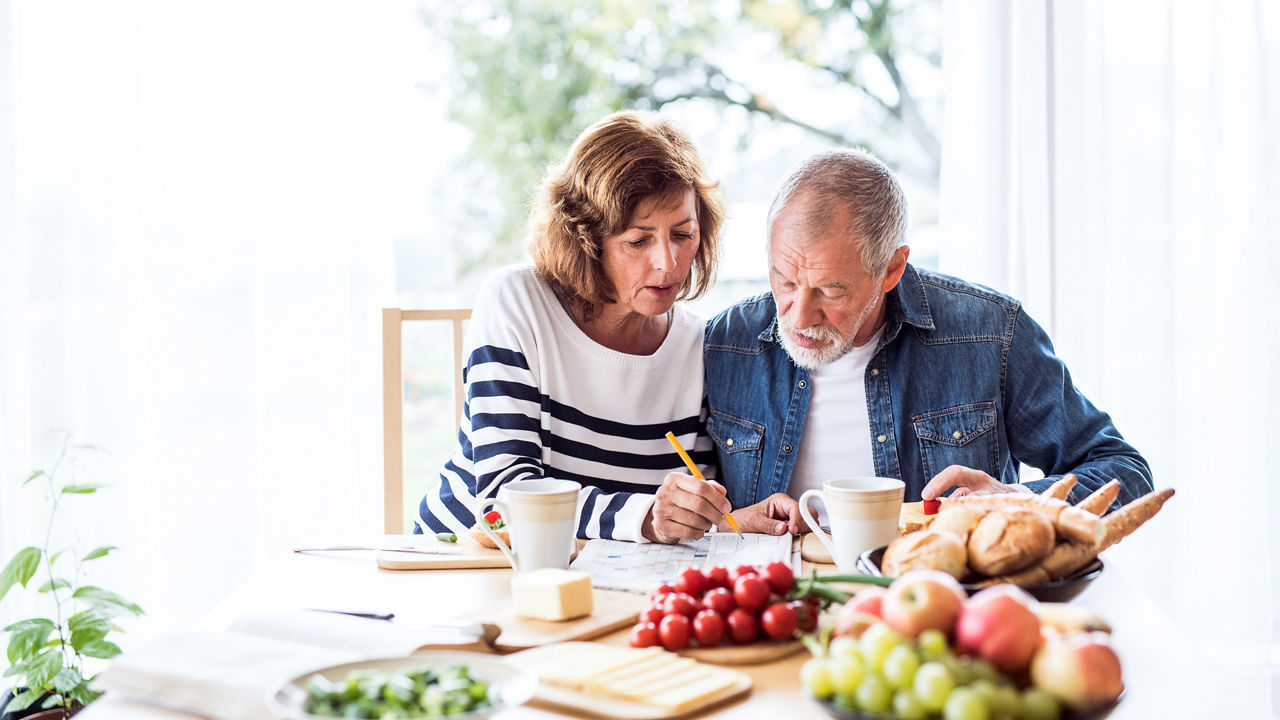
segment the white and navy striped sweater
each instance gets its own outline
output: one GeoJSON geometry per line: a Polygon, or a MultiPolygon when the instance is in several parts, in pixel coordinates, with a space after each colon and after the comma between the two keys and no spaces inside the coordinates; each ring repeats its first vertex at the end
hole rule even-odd
{"type": "Polygon", "coordinates": [[[528,265],[502,268],[487,280],[475,304],[466,341],[465,406],[455,453],[442,469],[439,485],[426,493],[419,507],[420,524],[415,530],[463,532],[474,523],[479,499],[495,496],[502,485],[512,480],[546,477],[578,481],[583,486],[578,505],[577,536],[642,541],[641,526],[657,488],[670,471],[687,471],[664,435],[672,430],[708,478],[713,477],[714,448],[705,431],[703,344],[703,321],[676,306],[667,336],[656,352],[647,356],[624,354],[597,344],[579,328],[544,281],[528,265]]]}

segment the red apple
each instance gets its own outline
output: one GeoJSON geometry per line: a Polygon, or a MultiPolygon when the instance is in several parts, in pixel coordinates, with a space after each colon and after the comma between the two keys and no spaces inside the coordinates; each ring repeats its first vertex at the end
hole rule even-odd
{"type": "Polygon", "coordinates": [[[853,595],[844,607],[849,612],[864,612],[882,618],[882,601],[887,592],[886,588],[872,585],[864,588],[853,595]]]}
{"type": "Polygon", "coordinates": [[[966,601],[956,623],[956,638],[959,645],[977,654],[1007,673],[1017,673],[1026,668],[1041,643],[1041,623],[1034,611],[1035,599],[1018,587],[1006,584],[996,586],[980,591],[966,601]]]}
{"type": "Polygon", "coordinates": [[[967,595],[953,576],[937,570],[918,570],[905,573],[893,581],[882,601],[882,617],[890,627],[904,637],[913,638],[926,629],[937,629],[951,636],[967,595]]]}
{"type": "Polygon", "coordinates": [[[1109,644],[1107,634],[1099,632],[1069,634],[1049,641],[1032,657],[1031,676],[1034,685],[1056,697],[1065,705],[1079,712],[1086,712],[1114,702],[1123,690],[1120,659],[1109,644]]]}
{"type": "Polygon", "coordinates": [[[846,612],[849,606],[847,603],[841,610],[837,617],[836,623],[833,633],[834,637],[848,636],[858,639],[870,627],[883,622],[881,618],[868,613],[855,611],[846,612]]]}

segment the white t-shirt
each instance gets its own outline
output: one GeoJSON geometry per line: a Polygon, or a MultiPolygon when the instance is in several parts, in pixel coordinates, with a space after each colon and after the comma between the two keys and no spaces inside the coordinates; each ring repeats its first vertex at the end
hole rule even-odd
{"type": "MultiPolygon", "coordinates": [[[[870,419],[866,401],[865,378],[866,368],[878,345],[881,333],[877,333],[866,344],[854,348],[832,363],[810,371],[810,404],[788,493],[797,500],[807,489],[821,489],[826,480],[841,477],[871,477],[876,475],[870,433],[870,419]]],[[[825,506],[820,502],[813,501],[810,506],[816,510],[820,524],[827,525],[825,506]]]]}

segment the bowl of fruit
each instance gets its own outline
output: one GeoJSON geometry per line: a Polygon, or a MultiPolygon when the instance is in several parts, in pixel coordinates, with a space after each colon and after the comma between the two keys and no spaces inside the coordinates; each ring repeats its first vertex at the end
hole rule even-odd
{"type": "Polygon", "coordinates": [[[728,664],[746,664],[769,661],[803,650],[797,635],[815,630],[823,599],[808,589],[807,581],[797,582],[792,568],[782,561],[762,566],[715,567],[705,570],[692,566],[680,572],[672,583],[659,586],[650,596],[651,604],[641,614],[628,639],[633,647],[659,646],[697,659],[728,664]]]}
{"type": "Polygon", "coordinates": [[[953,577],[939,571],[912,571],[893,581],[889,588],[873,587],[861,591],[838,610],[835,627],[825,629],[807,643],[815,655],[802,666],[800,678],[805,691],[832,716],[850,720],[934,718],[949,720],[978,720],[1002,718],[1095,720],[1106,716],[1120,700],[1123,690],[1120,661],[1108,641],[1106,623],[1084,610],[1062,611],[1058,603],[1041,603],[1016,586],[1002,585],[982,590],[970,597],[953,577]]]}

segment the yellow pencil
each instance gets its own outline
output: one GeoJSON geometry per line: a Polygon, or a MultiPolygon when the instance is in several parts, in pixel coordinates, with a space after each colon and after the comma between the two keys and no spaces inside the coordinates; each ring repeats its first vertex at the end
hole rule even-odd
{"type": "MultiPolygon", "coordinates": [[[[666,437],[694,476],[701,480],[706,481],[703,475],[680,444],[672,432],[667,432],[666,437]]],[[[738,525],[732,515],[724,512],[723,516],[731,529],[741,538],[742,534],[738,525]]]]}

